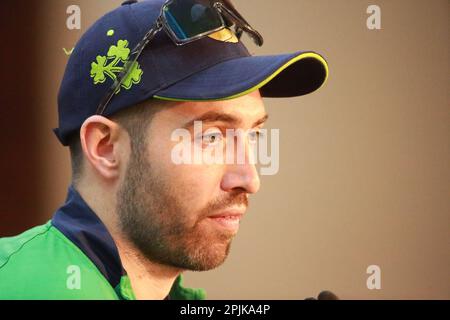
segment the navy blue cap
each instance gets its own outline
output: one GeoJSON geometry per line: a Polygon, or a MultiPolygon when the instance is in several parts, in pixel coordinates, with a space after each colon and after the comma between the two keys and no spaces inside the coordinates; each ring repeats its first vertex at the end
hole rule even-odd
{"type": "MultiPolygon", "coordinates": [[[[150,99],[158,99],[178,101],[200,101],[233,99],[259,89],[263,97],[291,97],[304,95],[315,91],[324,84],[328,76],[328,64],[322,56],[312,51],[302,51],[290,54],[266,56],[252,56],[241,41],[220,41],[218,37],[206,37],[182,46],[176,46],[165,32],[161,30],[146,47],[132,71],[110,102],[104,115],[108,116],[122,109],[150,99]]],[[[130,51],[145,35],[157,19],[165,0],[151,0],[142,2],[128,1],[118,8],[108,13],[94,23],[79,40],[72,53],[68,62],[58,95],[59,128],[53,129],[61,143],[67,146],[69,137],[79,130],[84,120],[95,114],[98,105],[113,83],[113,79],[120,71],[128,57],[130,51]]]]}

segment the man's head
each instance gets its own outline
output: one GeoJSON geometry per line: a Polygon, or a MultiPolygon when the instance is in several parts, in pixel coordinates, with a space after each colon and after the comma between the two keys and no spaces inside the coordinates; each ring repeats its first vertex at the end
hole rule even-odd
{"type": "Polygon", "coordinates": [[[227,0],[221,10],[201,0],[177,2],[189,6],[181,15],[162,10],[166,0],[127,1],[120,7],[104,15],[87,30],[75,47],[68,62],[58,97],[59,125],[54,131],[60,142],[71,147],[75,185],[93,189],[91,205],[104,206],[103,210],[116,218],[113,227],[123,234],[149,259],[165,264],[192,270],[207,270],[219,265],[227,255],[231,239],[237,230],[237,219],[224,219],[219,216],[238,217],[248,205],[248,196],[259,189],[259,179],[251,160],[254,133],[267,119],[261,97],[291,97],[304,95],[321,88],[328,76],[328,66],[323,57],[312,51],[266,56],[252,56],[239,38],[240,31],[257,31],[237,22],[245,20],[227,0]],[[179,143],[172,138],[178,129],[192,134],[189,148],[206,153],[210,152],[210,145],[216,151],[227,146],[238,151],[232,157],[239,157],[243,149],[244,162],[237,161],[213,163],[176,163],[173,151],[179,143]],[[226,25],[199,34],[183,45],[175,44],[172,30],[181,35],[177,16],[192,17],[186,21],[193,31],[210,26],[209,17],[222,15],[230,10],[226,25]],[[237,135],[234,147],[223,136],[226,129],[252,130],[251,134],[237,135]],[[198,139],[194,124],[196,118],[203,120],[202,130],[198,139]],[[164,12],[166,23],[161,24],[161,12],[164,12]],[[137,60],[133,61],[134,52],[141,52],[137,60]],[[148,34],[154,36],[149,42],[148,34]]]}
{"type": "MultiPolygon", "coordinates": [[[[192,137],[192,149],[196,144],[204,153],[211,144],[227,149],[226,131],[230,129],[251,133],[259,129],[267,117],[259,91],[255,92],[236,99],[212,102],[153,102],[148,105],[143,103],[109,119],[101,116],[90,117],[84,123],[80,131],[83,164],[79,181],[84,179],[105,187],[104,192],[113,193],[115,198],[117,228],[140,252],[144,257],[152,261],[181,269],[198,270],[209,270],[221,264],[227,256],[232,238],[236,234],[240,216],[244,214],[248,205],[248,196],[259,190],[259,179],[255,166],[248,161],[240,164],[236,162],[208,164],[204,163],[179,164],[173,163],[172,152],[178,141],[173,141],[172,136],[177,129],[184,128],[194,134],[193,121],[201,119],[203,133],[208,132],[208,137],[192,137]],[[231,216],[237,220],[225,222],[231,216]]],[[[233,149],[241,143],[247,160],[252,150],[251,138],[239,139],[235,136],[233,149]]]]}

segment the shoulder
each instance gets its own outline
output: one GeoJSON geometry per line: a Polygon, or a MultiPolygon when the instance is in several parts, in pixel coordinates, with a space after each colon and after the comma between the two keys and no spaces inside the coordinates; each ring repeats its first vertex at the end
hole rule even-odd
{"type": "Polygon", "coordinates": [[[0,239],[0,299],[117,299],[117,294],[100,272],[81,250],[71,242],[49,222],[43,225],[32,228],[17,236],[0,239]]]}

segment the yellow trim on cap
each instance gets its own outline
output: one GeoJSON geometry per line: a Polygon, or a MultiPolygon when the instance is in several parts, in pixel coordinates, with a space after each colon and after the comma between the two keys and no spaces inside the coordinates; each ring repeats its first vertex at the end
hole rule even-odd
{"type": "Polygon", "coordinates": [[[325,78],[323,82],[320,87],[315,90],[319,90],[327,81],[329,72],[328,65],[325,59],[320,55],[316,53],[312,52],[305,52],[293,58],[287,62],[268,77],[264,80],[255,86],[249,89],[237,94],[230,96],[221,98],[207,99],[187,99],[173,98],[154,95],[153,98],[169,101],[175,101],[179,102],[188,101],[219,101],[233,99],[246,95],[264,86],[284,70],[291,65],[303,59],[308,58],[314,58],[322,63],[325,68],[326,73],[325,78]]]}

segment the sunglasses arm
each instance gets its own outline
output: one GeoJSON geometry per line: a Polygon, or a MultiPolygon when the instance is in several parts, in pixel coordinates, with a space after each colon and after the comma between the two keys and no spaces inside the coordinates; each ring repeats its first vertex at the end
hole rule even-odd
{"type": "Polygon", "coordinates": [[[125,79],[128,75],[132,69],[132,65],[136,62],[139,57],[144,49],[147,45],[163,27],[162,23],[159,18],[152,27],[147,33],[144,37],[134,48],[131,52],[129,60],[125,64],[122,71],[118,74],[112,85],[108,90],[106,94],[98,106],[95,114],[101,115],[105,112],[106,108],[114,95],[120,87],[125,79]]]}
{"type": "Polygon", "coordinates": [[[262,46],[264,41],[262,35],[257,31],[250,26],[246,20],[241,17],[236,15],[233,11],[227,8],[224,4],[220,2],[216,2],[214,5],[218,11],[222,14],[224,14],[228,17],[230,18],[237,23],[237,28],[236,35],[239,39],[242,34],[242,31],[246,31],[251,36],[254,41],[258,46],[262,46]]]}

